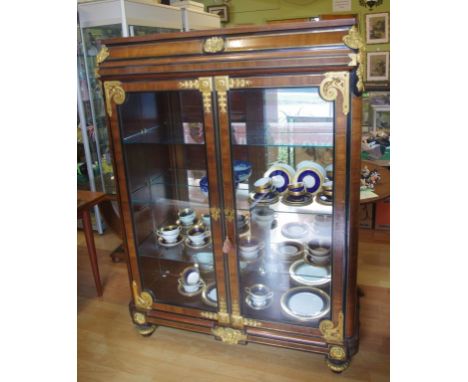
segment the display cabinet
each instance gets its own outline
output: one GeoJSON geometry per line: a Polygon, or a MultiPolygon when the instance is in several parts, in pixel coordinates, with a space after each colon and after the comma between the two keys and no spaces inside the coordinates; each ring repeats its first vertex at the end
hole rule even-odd
{"type": "Polygon", "coordinates": [[[132,320],[142,335],[149,335],[160,325],[210,334],[228,344],[259,343],[324,354],[332,371],[343,372],[358,347],[358,302],[356,280],[360,161],[362,66],[362,41],[352,19],[214,30],[105,40],[99,69],[112,139],[121,212],[123,219],[132,295],[130,306],[132,320]]]}

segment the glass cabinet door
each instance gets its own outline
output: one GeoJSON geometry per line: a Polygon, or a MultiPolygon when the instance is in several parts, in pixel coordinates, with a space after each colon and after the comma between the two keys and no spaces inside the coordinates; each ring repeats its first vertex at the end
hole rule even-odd
{"type": "Polygon", "coordinates": [[[230,140],[231,174],[234,199],[232,203],[236,219],[233,231],[235,253],[230,255],[230,269],[234,268],[236,275],[231,279],[233,303],[233,309],[246,318],[284,324],[303,325],[316,328],[321,320],[330,319],[332,310],[332,289],[334,254],[334,196],[333,173],[335,153],[336,102],[324,100],[320,94],[319,87],[322,76],[315,75],[304,81],[296,77],[289,87],[287,79],[261,78],[246,80],[244,88],[231,89],[227,92],[228,114],[221,123],[228,132],[230,140]]]}
{"type": "Polygon", "coordinates": [[[123,208],[129,208],[132,226],[129,246],[135,249],[141,289],[152,292],[154,303],[216,311],[218,298],[215,271],[216,264],[213,253],[214,243],[211,226],[210,209],[211,190],[208,181],[207,136],[213,132],[207,132],[201,94],[198,90],[126,92],[124,103],[118,107],[118,121],[121,147],[125,165],[126,185],[130,205],[123,208]]]}

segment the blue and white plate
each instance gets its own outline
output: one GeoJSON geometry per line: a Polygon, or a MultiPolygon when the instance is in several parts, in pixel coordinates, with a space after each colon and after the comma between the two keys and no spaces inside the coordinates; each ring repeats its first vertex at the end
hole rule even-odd
{"type": "Polygon", "coordinates": [[[236,183],[241,182],[242,182],[248,179],[252,173],[252,167],[251,163],[246,161],[240,160],[234,160],[233,165],[235,179],[236,183]]]}
{"type": "Polygon", "coordinates": [[[308,167],[303,167],[297,171],[294,178],[294,182],[304,182],[307,192],[314,194],[318,192],[321,188],[324,179],[321,172],[314,168],[308,167]]]}
{"type": "Polygon", "coordinates": [[[265,172],[264,177],[270,177],[274,186],[276,187],[277,192],[282,193],[286,191],[289,184],[293,182],[293,178],[295,174],[295,170],[290,166],[286,164],[278,163],[271,167],[265,172]]]}

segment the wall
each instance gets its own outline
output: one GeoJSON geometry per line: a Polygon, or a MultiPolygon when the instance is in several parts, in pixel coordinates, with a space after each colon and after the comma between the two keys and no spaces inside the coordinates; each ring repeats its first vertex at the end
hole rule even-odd
{"type": "MultiPolygon", "coordinates": [[[[277,20],[310,17],[333,13],[333,9],[332,0],[232,0],[228,3],[230,22],[224,25],[228,27],[238,25],[264,24],[268,21],[277,20]]],[[[365,36],[365,14],[372,13],[377,13],[390,12],[390,0],[384,0],[383,4],[373,9],[372,11],[359,5],[359,0],[352,0],[352,7],[351,11],[345,13],[357,14],[359,21],[359,28],[364,38],[365,36]]],[[[368,46],[368,52],[379,51],[390,51],[390,44],[373,44],[368,46]]],[[[194,0],[206,5],[220,5],[224,2],[220,0],[194,0]]]]}

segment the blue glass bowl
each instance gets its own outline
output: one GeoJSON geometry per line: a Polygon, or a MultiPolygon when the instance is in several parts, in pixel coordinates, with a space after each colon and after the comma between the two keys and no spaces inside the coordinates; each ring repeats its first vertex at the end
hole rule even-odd
{"type": "Polygon", "coordinates": [[[248,179],[252,172],[252,167],[251,163],[246,161],[240,160],[234,160],[233,165],[234,171],[234,175],[236,183],[241,182],[242,182],[248,179]]]}

